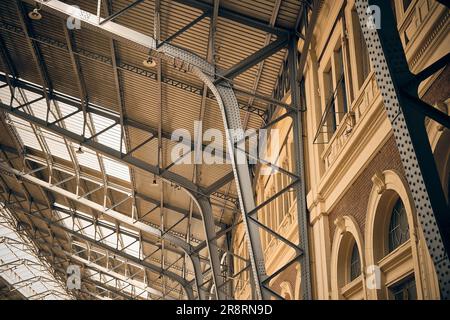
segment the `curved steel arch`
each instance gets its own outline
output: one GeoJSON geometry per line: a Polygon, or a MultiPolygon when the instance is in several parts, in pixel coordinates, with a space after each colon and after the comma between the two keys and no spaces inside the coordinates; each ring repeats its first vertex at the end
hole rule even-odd
{"type": "MultiPolygon", "coordinates": [[[[249,168],[246,163],[239,163],[238,159],[245,159],[245,153],[234,147],[234,143],[244,138],[243,131],[233,135],[226,129],[242,129],[237,99],[231,86],[227,80],[222,80],[219,86],[214,84],[216,74],[220,75],[220,71],[216,70],[215,66],[195,54],[167,43],[157,47],[156,39],[110,21],[100,25],[102,18],[57,0],[50,0],[43,3],[43,8],[47,8],[50,12],[65,18],[69,16],[82,21],[86,27],[105,34],[111,37],[138,47],[156,51],[164,54],[169,57],[188,63],[193,73],[206,84],[216,98],[221,111],[224,123],[224,127],[227,131],[227,142],[231,155],[232,165],[241,207],[243,211],[243,219],[247,232],[249,252],[258,298],[270,298],[261,288],[260,283],[267,278],[258,227],[250,223],[245,213],[255,209],[255,202],[253,196],[251,178],[249,168]]],[[[160,177],[164,180],[177,183],[195,202],[203,218],[203,222],[209,254],[214,283],[216,288],[222,287],[223,280],[220,276],[220,260],[216,240],[210,240],[215,237],[214,223],[210,201],[204,194],[200,187],[184,177],[168,171],[161,173],[157,167],[145,164],[147,171],[160,177]]],[[[198,290],[200,298],[205,299],[205,290],[201,290],[202,280],[200,265],[196,268],[193,260],[198,290]]],[[[216,290],[216,298],[224,300],[225,296],[220,290],[216,290]]],[[[30,0],[21,0],[32,4],[36,1],[30,0]]]]}
{"type": "MultiPolygon", "coordinates": [[[[140,259],[119,250],[105,243],[99,242],[84,234],[72,230],[57,222],[51,220],[43,216],[31,213],[26,210],[16,207],[13,208],[6,200],[3,204],[8,208],[20,211],[24,214],[42,221],[43,222],[50,226],[61,229],[70,234],[75,235],[79,238],[92,244],[106,251],[110,251],[113,254],[140,265],[156,273],[164,272],[164,274],[181,285],[189,299],[193,299],[194,295],[193,294],[192,285],[188,281],[177,274],[168,270],[163,270],[145,261],[140,261],[140,259]]],[[[23,196],[7,188],[7,193],[9,193],[16,198],[23,198],[23,196]]],[[[34,199],[32,204],[46,207],[46,204],[39,202],[34,199]]],[[[59,209],[47,208],[49,210],[61,211],[59,209]]],[[[3,200],[7,199],[2,196],[3,200]]]]}

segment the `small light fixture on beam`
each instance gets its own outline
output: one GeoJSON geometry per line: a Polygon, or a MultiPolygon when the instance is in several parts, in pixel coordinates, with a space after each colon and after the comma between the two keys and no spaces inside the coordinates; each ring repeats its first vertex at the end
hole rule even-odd
{"type": "Polygon", "coordinates": [[[34,9],[28,13],[29,18],[33,20],[41,20],[42,18],[42,16],[40,12],[38,11],[41,9],[36,8],[34,9]]]}
{"type": "Polygon", "coordinates": [[[81,146],[79,146],[78,151],[77,149],[76,154],[84,154],[84,152],[81,146]]]}
{"type": "Polygon", "coordinates": [[[152,68],[156,67],[157,64],[156,59],[152,58],[154,57],[149,56],[146,60],[143,61],[143,65],[146,67],[152,68]]]}
{"type": "Polygon", "coordinates": [[[152,186],[158,186],[159,185],[155,175],[153,177],[152,186]]]}

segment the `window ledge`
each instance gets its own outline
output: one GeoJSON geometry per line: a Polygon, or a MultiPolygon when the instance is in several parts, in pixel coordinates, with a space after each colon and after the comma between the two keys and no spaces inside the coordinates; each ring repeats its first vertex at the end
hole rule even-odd
{"type": "Polygon", "coordinates": [[[359,276],[341,288],[341,295],[346,298],[348,298],[353,296],[361,290],[363,289],[363,278],[361,273],[359,276]]]}
{"type": "Polygon", "coordinates": [[[404,242],[404,243],[381,259],[378,263],[383,272],[388,272],[394,269],[400,265],[404,262],[412,257],[411,238],[404,242]]]}

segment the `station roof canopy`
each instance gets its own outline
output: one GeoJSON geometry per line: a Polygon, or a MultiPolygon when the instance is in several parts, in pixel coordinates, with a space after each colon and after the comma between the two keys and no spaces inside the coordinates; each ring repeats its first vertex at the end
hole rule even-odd
{"type": "MultiPolygon", "coordinates": [[[[177,142],[170,139],[176,129],[185,129],[195,138],[195,121],[202,121],[202,131],[212,128],[224,131],[224,120],[217,100],[202,80],[193,74],[190,66],[133,42],[115,38],[103,30],[61,15],[46,6],[60,1],[2,0],[0,5],[0,97],[2,104],[0,131],[1,170],[0,175],[0,198],[5,210],[10,210],[40,251],[49,253],[44,259],[60,271],[61,279],[65,279],[64,268],[71,264],[83,264],[84,288],[77,293],[79,298],[159,298],[182,299],[191,298],[182,286],[192,286],[196,272],[184,252],[164,236],[178,237],[194,248],[198,247],[199,264],[207,282],[210,277],[205,232],[199,207],[172,176],[191,182],[196,192],[210,195],[216,233],[238,222],[239,203],[231,164],[174,164],[171,151],[177,142]],[[162,179],[146,167],[157,168],[166,178],[162,179]],[[32,19],[29,14],[36,8],[41,19],[32,19]],[[162,236],[145,231],[149,228],[160,230],[162,236]]],[[[266,123],[276,102],[273,97],[287,55],[286,40],[296,31],[304,2],[296,0],[147,0],[143,1],[103,0],[100,4],[100,17],[155,39],[162,45],[167,43],[197,55],[215,66],[217,81],[231,80],[238,101],[242,128],[259,129],[266,123]]],[[[65,1],[61,3],[78,6],[84,14],[97,15],[98,2],[90,0],[65,1]]],[[[226,252],[226,237],[219,237],[217,246],[226,252]]],[[[225,141],[217,147],[225,155],[225,141]]],[[[193,296],[198,295],[194,285],[193,296]]]]}

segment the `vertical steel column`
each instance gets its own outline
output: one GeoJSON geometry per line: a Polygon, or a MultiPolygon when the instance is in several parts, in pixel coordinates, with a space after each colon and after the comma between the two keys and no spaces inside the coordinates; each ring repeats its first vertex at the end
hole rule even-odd
{"type": "Polygon", "coordinates": [[[425,127],[425,117],[429,116],[448,124],[448,115],[437,113],[437,110],[419,99],[418,94],[418,86],[421,82],[410,72],[389,1],[371,0],[356,0],[356,7],[371,61],[376,75],[377,82],[381,92],[388,117],[392,125],[396,142],[406,175],[406,179],[413,197],[415,207],[424,235],[427,246],[436,270],[442,299],[450,299],[450,264],[448,253],[450,246],[450,210],[447,205],[425,127]],[[381,17],[374,16],[372,11],[375,7],[368,6],[376,6],[380,9],[381,17]],[[376,22],[380,22],[378,30],[376,22]]]}
{"type": "MultiPolygon", "coordinates": [[[[311,288],[311,282],[308,235],[308,225],[309,221],[308,216],[306,200],[306,193],[305,178],[303,138],[302,115],[302,110],[304,106],[300,106],[300,94],[298,76],[298,68],[297,64],[298,58],[298,40],[297,36],[293,36],[290,41],[289,46],[288,60],[291,94],[291,106],[297,110],[291,116],[293,122],[294,158],[295,174],[300,177],[300,181],[294,186],[297,204],[297,217],[299,237],[299,244],[303,252],[299,258],[301,269],[301,284],[302,296],[304,300],[308,300],[312,299],[311,288]]],[[[307,55],[307,52],[302,52],[302,55],[307,55]]]]}

